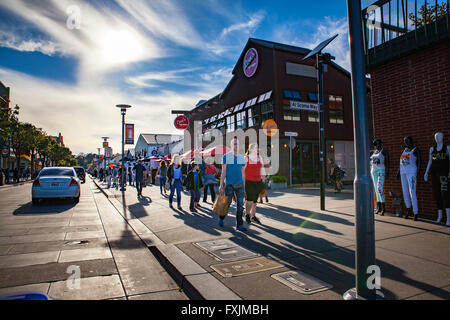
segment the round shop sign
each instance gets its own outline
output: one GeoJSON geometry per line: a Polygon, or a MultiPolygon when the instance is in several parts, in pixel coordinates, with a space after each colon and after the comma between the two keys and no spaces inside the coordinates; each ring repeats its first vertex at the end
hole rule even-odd
{"type": "Polygon", "coordinates": [[[175,128],[179,130],[186,130],[189,126],[189,120],[186,116],[182,115],[181,115],[177,117],[174,122],[175,128]]]}
{"type": "Polygon", "coordinates": [[[277,134],[278,130],[278,128],[276,122],[273,120],[268,120],[264,122],[263,127],[263,131],[266,135],[271,137],[277,134]]]}
{"type": "Polygon", "coordinates": [[[251,78],[256,72],[258,68],[259,60],[258,53],[256,49],[252,48],[250,48],[247,52],[244,57],[243,64],[243,70],[246,77],[251,78]]]}

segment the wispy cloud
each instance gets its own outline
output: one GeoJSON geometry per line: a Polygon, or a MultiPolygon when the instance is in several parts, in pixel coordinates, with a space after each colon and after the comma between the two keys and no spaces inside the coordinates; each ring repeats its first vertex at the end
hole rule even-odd
{"type": "Polygon", "coordinates": [[[187,69],[172,70],[161,72],[151,72],[140,75],[129,77],[127,78],[127,82],[137,87],[144,87],[153,88],[158,86],[157,82],[170,82],[184,85],[188,85],[184,79],[186,78],[186,74],[191,74],[196,71],[200,70],[200,68],[185,68],[187,69]]]}
{"type": "Polygon", "coordinates": [[[248,34],[256,28],[257,28],[264,18],[264,14],[260,13],[256,13],[251,16],[249,21],[244,23],[240,23],[234,24],[222,30],[221,37],[222,38],[226,37],[229,34],[235,31],[243,31],[248,34]]]}
{"type": "Polygon", "coordinates": [[[314,29],[311,33],[307,34],[302,31],[302,26],[297,23],[295,24],[291,24],[287,23],[279,26],[274,32],[275,41],[281,42],[310,49],[313,49],[323,41],[339,33],[339,36],[327,47],[326,51],[329,52],[336,57],[336,63],[350,71],[350,55],[348,37],[348,26],[346,17],[338,19],[330,17],[323,17],[325,18],[314,26],[310,23],[308,23],[308,29],[314,29]]]}
{"type": "Polygon", "coordinates": [[[52,56],[59,52],[59,53],[63,52],[62,48],[53,41],[45,40],[39,40],[31,38],[23,38],[19,37],[12,32],[0,31],[0,47],[4,47],[12,49],[23,52],[40,52],[46,55],[52,56]]]}

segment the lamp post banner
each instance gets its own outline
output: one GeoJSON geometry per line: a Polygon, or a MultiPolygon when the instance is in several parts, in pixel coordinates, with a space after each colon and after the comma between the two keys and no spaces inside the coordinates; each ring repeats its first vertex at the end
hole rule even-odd
{"type": "Polygon", "coordinates": [[[126,124],[125,132],[125,144],[134,144],[134,124],[126,124]]]}

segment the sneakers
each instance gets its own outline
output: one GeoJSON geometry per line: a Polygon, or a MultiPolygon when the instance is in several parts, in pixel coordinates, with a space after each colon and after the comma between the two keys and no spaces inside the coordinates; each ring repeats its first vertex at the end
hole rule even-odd
{"type": "Polygon", "coordinates": [[[248,229],[243,226],[245,225],[241,225],[237,227],[237,230],[244,232],[248,231],[246,230],[248,229]]]}
{"type": "Polygon", "coordinates": [[[255,216],[256,217],[252,217],[251,220],[256,223],[261,224],[260,220],[255,216]]]}
{"type": "Polygon", "coordinates": [[[250,224],[251,222],[251,220],[249,215],[246,215],[245,218],[247,223],[250,224]]]}
{"type": "Polygon", "coordinates": [[[198,212],[195,208],[191,208],[190,211],[192,213],[198,213],[198,212]]]}

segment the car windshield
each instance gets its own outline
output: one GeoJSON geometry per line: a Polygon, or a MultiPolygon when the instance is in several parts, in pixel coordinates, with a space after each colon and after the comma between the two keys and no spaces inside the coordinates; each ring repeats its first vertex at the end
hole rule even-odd
{"type": "Polygon", "coordinates": [[[73,177],[74,175],[74,173],[72,169],[64,168],[53,168],[49,169],[43,169],[39,175],[40,177],[45,176],[69,176],[73,177]]]}

